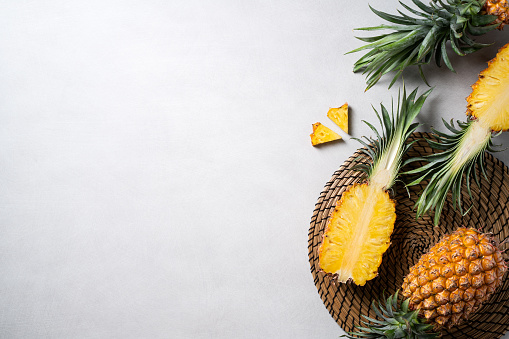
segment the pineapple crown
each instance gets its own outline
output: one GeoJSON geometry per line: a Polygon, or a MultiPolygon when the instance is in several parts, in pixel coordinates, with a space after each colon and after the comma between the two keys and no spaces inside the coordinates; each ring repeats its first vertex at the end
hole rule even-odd
{"type": "Polygon", "coordinates": [[[438,225],[441,213],[446,200],[448,191],[451,190],[453,207],[458,209],[463,214],[461,199],[462,185],[465,180],[468,194],[472,196],[471,192],[470,179],[472,172],[478,188],[480,187],[478,174],[475,170],[476,164],[483,175],[487,179],[484,163],[486,150],[492,152],[497,151],[492,141],[492,134],[490,130],[482,127],[477,120],[469,120],[465,122],[457,121],[458,128],[455,127],[453,121],[449,123],[443,120],[445,126],[451,133],[446,133],[433,129],[432,130],[437,140],[427,139],[428,144],[441,152],[424,157],[410,159],[409,162],[420,161],[427,161],[427,164],[410,171],[404,172],[418,177],[407,185],[411,186],[417,184],[423,180],[430,179],[416,203],[418,218],[431,210],[435,210],[434,224],[438,225]]]}
{"type": "Polygon", "coordinates": [[[374,319],[364,315],[361,316],[368,321],[361,320],[364,326],[356,326],[359,332],[350,332],[342,337],[351,339],[362,338],[395,339],[399,338],[414,339],[431,339],[439,337],[439,333],[432,332],[432,325],[424,322],[418,315],[420,310],[409,311],[409,298],[398,304],[398,291],[393,295],[391,295],[382,303],[379,299],[377,308],[374,300],[371,307],[379,319],[374,319]]]}
{"type": "Polygon", "coordinates": [[[355,161],[366,156],[372,161],[369,164],[365,163],[360,163],[353,168],[355,169],[364,172],[367,179],[374,184],[378,184],[387,190],[395,183],[402,163],[402,157],[414,143],[406,143],[407,139],[416,129],[420,124],[412,122],[420,111],[426,99],[433,89],[429,90],[416,99],[417,93],[417,88],[407,96],[405,87],[403,85],[403,94],[399,93],[397,109],[395,115],[394,100],[392,104],[392,113],[391,115],[381,103],[381,108],[380,113],[373,107],[382,128],[382,133],[381,135],[373,125],[366,121],[362,120],[376,135],[376,139],[363,136],[366,141],[358,138],[352,138],[358,141],[365,147],[360,150],[364,155],[359,156],[355,161]]]}
{"type": "Polygon", "coordinates": [[[398,10],[399,16],[382,12],[370,7],[376,15],[390,23],[372,27],[366,27],[356,29],[366,31],[393,30],[389,33],[368,37],[356,37],[368,44],[347,53],[352,53],[364,50],[370,50],[354,64],[354,72],[362,71],[366,76],[367,90],[377,83],[382,76],[392,71],[397,71],[389,86],[389,89],[401,75],[405,67],[417,65],[422,79],[427,84],[421,65],[429,64],[434,55],[436,64],[440,67],[442,60],[449,69],[454,72],[452,65],[447,55],[446,44],[448,40],[454,52],[461,56],[474,52],[489,45],[476,42],[470,37],[482,35],[498,27],[499,23],[493,23],[497,19],[497,15],[487,15],[481,14],[483,6],[486,0],[432,0],[428,6],[419,0],[411,0],[419,9],[412,8],[399,1],[405,9],[416,17],[410,16],[398,10]]]}

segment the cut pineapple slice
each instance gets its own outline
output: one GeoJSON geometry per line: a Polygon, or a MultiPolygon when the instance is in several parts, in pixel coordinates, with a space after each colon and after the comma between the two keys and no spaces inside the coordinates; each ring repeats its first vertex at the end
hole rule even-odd
{"type": "Polygon", "coordinates": [[[495,58],[489,62],[489,67],[480,73],[478,81],[472,86],[473,90],[467,99],[468,103],[468,109],[467,114],[477,118],[481,124],[494,131],[509,130],[509,43],[500,50],[495,58]]]}
{"type": "Polygon", "coordinates": [[[313,125],[313,133],[310,135],[312,144],[314,146],[328,142],[341,139],[343,138],[341,136],[330,129],[326,127],[319,122],[318,122],[314,124],[313,125]]]}
{"type": "Polygon", "coordinates": [[[319,261],[321,269],[327,273],[337,274],[338,280],[343,283],[351,279],[356,284],[361,286],[375,277],[382,260],[382,256],[390,244],[390,238],[396,218],[395,204],[384,190],[379,187],[366,184],[354,184],[348,190],[344,192],[333,213],[325,231],[323,241],[319,251],[319,261]]]}
{"type": "Polygon", "coordinates": [[[345,104],[338,108],[330,108],[327,114],[328,117],[344,131],[348,134],[348,105],[346,102],[345,104]]]}

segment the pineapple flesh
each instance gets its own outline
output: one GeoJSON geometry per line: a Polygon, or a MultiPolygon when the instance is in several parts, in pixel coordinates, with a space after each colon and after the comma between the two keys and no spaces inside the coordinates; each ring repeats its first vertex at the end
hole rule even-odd
{"type": "Polygon", "coordinates": [[[311,139],[312,145],[315,146],[325,143],[342,139],[342,137],[338,134],[327,127],[323,125],[319,122],[316,123],[312,125],[313,129],[313,133],[310,135],[311,139]]]}
{"type": "Polygon", "coordinates": [[[371,160],[370,164],[363,163],[358,165],[357,169],[366,173],[366,180],[360,183],[355,183],[344,192],[328,220],[319,249],[319,266],[325,272],[333,275],[341,282],[346,282],[351,280],[356,284],[361,286],[376,276],[384,253],[390,245],[390,239],[396,218],[395,204],[387,192],[393,185],[397,177],[401,163],[402,155],[411,147],[406,142],[409,135],[417,128],[418,124],[412,122],[420,110],[431,90],[415,100],[417,89],[407,96],[403,90],[403,97],[398,106],[396,117],[391,118],[385,107],[381,106],[382,117],[377,113],[383,128],[383,136],[379,134],[373,126],[367,123],[377,135],[378,139],[367,139],[369,143],[356,139],[367,147],[362,150],[371,160]]]}
{"type": "Polygon", "coordinates": [[[345,282],[352,278],[357,285],[362,285],[376,276],[377,270],[381,263],[382,255],[390,245],[390,237],[392,233],[396,217],[394,201],[390,199],[389,195],[384,189],[366,184],[355,184],[345,191],[334,211],[327,228],[319,254],[319,259],[324,271],[337,273],[339,282],[345,282]]]}
{"type": "Polygon", "coordinates": [[[489,62],[488,68],[481,72],[478,80],[472,87],[473,90],[467,99],[468,105],[468,109],[467,114],[478,120],[481,125],[495,132],[509,130],[509,43],[500,50],[495,58],[489,62]]]}
{"type": "Polygon", "coordinates": [[[402,287],[402,294],[405,298],[409,298],[409,309],[420,310],[420,315],[426,318],[436,328],[449,328],[459,324],[464,321],[490,297],[501,284],[504,275],[507,269],[502,253],[489,236],[473,229],[459,228],[454,233],[445,236],[425,254],[421,257],[417,264],[410,268],[410,272],[404,279],[402,287]]]}
{"type": "Polygon", "coordinates": [[[336,108],[330,108],[327,114],[328,117],[345,132],[348,133],[348,104],[346,103],[341,106],[342,107],[336,108]]]}

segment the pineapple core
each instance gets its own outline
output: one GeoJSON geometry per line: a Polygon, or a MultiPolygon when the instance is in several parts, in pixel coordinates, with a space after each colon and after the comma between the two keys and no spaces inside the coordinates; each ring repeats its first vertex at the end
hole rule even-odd
{"type": "Polygon", "coordinates": [[[390,245],[390,237],[392,233],[396,217],[394,203],[386,192],[379,187],[366,184],[355,184],[344,192],[333,213],[324,234],[323,242],[319,250],[319,260],[321,269],[327,273],[336,274],[339,281],[344,282],[352,279],[355,284],[363,286],[367,281],[376,277],[378,268],[381,263],[382,255],[390,245]]]}

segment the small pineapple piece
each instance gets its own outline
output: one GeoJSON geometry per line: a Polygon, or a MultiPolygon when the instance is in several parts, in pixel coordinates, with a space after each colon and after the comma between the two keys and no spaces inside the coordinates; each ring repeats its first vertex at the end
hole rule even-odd
{"type": "Polygon", "coordinates": [[[318,122],[314,124],[313,125],[313,133],[310,135],[312,144],[314,146],[328,142],[342,139],[342,137],[341,136],[319,122],[318,122]]]}
{"type": "Polygon", "coordinates": [[[328,117],[345,132],[348,133],[348,103],[345,103],[345,104],[338,108],[330,108],[327,114],[328,117]]]}

